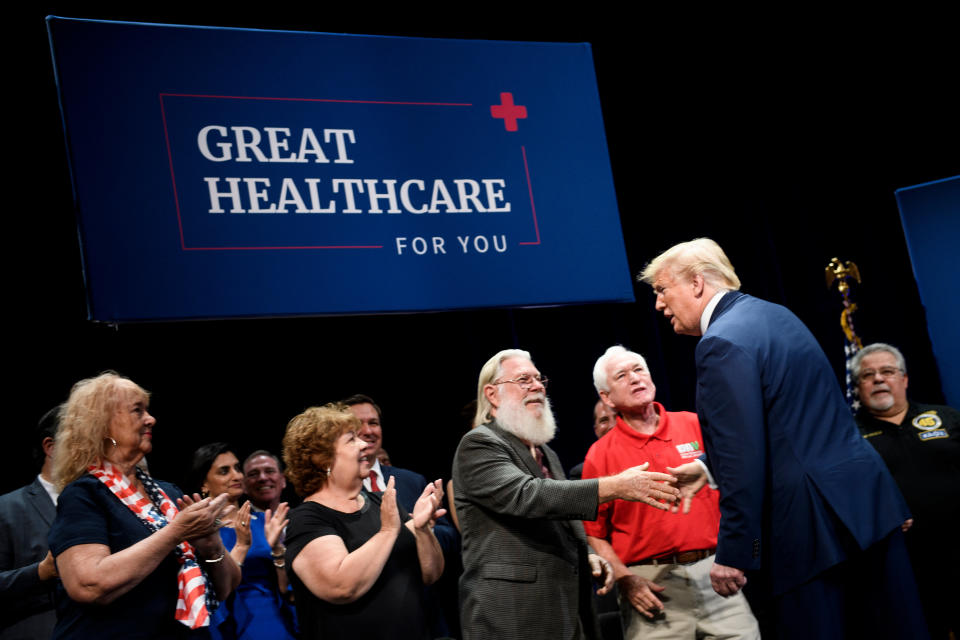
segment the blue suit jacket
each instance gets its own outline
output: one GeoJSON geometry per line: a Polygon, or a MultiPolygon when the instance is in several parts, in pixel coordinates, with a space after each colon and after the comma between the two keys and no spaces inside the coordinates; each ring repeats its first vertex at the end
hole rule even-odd
{"type": "Polygon", "coordinates": [[[0,638],[50,638],[56,619],[52,601],[58,580],[40,582],[36,568],[48,552],[47,535],[56,513],[56,508],[38,479],[31,484],[0,497],[0,638]]]}
{"type": "Polygon", "coordinates": [[[851,552],[850,535],[862,550],[883,538],[910,516],[899,490],[876,452],[861,438],[831,366],[815,338],[795,315],[783,307],[733,291],[721,299],[697,348],[697,408],[712,473],[719,486],[721,517],[716,562],[744,570],[761,570],[769,580],[773,595],[778,595],[846,559],[851,552]]]}
{"type": "MultiPolygon", "coordinates": [[[[424,490],[427,484],[425,477],[415,472],[390,466],[381,465],[385,483],[391,477],[395,478],[398,502],[407,512],[412,514],[414,506],[424,490]]],[[[434,533],[444,553],[459,553],[460,547],[460,535],[446,515],[438,520],[434,528],[434,533]]]]}

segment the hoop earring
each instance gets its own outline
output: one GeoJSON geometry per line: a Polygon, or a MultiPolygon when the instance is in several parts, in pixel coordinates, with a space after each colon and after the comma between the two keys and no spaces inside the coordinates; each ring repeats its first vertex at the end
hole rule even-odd
{"type": "MultiPolygon", "coordinates": [[[[117,447],[117,441],[112,438],[109,436],[105,436],[102,438],[106,441],[109,441],[113,446],[114,449],[118,448],[117,447]]],[[[107,451],[103,451],[103,455],[107,455],[107,451]]],[[[106,447],[103,448],[106,449],[106,447]]]]}

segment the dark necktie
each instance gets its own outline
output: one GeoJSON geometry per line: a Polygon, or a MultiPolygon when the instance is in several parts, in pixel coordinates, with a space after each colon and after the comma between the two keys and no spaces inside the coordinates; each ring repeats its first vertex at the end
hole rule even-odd
{"type": "Polygon", "coordinates": [[[545,462],[544,455],[542,451],[539,447],[535,447],[534,450],[535,459],[542,472],[546,478],[552,479],[553,477],[550,471],[545,462]]]}

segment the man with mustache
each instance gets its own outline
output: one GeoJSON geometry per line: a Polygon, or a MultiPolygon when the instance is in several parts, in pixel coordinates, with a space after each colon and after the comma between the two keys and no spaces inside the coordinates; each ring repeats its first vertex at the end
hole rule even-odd
{"type": "Polygon", "coordinates": [[[671,475],[645,471],[646,465],[630,468],[614,476],[566,482],[558,457],[546,444],[554,437],[556,427],[546,394],[546,378],[542,377],[526,351],[512,349],[499,352],[484,364],[478,380],[477,409],[473,429],[462,438],[455,457],[453,472],[456,507],[462,531],[464,572],[460,582],[461,616],[464,640],[481,639],[593,638],[598,636],[590,589],[590,576],[600,579],[602,594],[613,586],[610,565],[588,548],[581,521],[595,519],[599,505],[617,498],[640,501],[664,510],[678,497],[671,475]]]}
{"type": "MultiPolygon", "coordinates": [[[[710,579],[720,517],[717,491],[705,488],[695,496],[687,513],[679,515],[648,509],[636,503],[617,501],[601,505],[597,520],[584,522],[590,546],[611,563],[619,590],[621,620],[626,640],[665,638],[694,640],[700,636],[760,640],[757,624],[742,592],[725,599],[712,590],[710,579]]],[[[655,400],[656,388],[644,357],[619,345],[611,347],[596,361],[593,373],[595,386],[603,403],[617,414],[611,433],[591,446],[584,464],[584,478],[603,476],[649,460],[653,470],[672,472],[672,468],[698,458],[703,452],[703,440],[696,414],[688,412],[669,412],[655,400]]]]}
{"type": "Polygon", "coordinates": [[[959,631],[956,602],[960,599],[956,578],[943,568],[960,565],[960,554],[956,545],[944,542],[953,540],[960,517],[960,412],[950,407],[914,403],[907,400],[908,377],[905,359],[897,347],[877,342],[861,349],[850,362],[861,406],[856,418],[863,436],[881,455],[902,492],[913,515],[913,524],[905,535],[931,637],[940,640],[959,631]]]}

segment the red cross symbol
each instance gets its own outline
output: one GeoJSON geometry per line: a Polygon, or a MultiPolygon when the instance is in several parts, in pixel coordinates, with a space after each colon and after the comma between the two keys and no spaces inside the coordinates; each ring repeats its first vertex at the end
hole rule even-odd
{"type": "Polygon", "coordinates": [[[501,104],[497,105],[491,105],[490,110],[493,118],[503,118],[506,131],[518,131],[518,126],[517,120],[527,118],[527,110],[525,106],[514,104],[512,92],[503,92],[500,94],[501,104]]]}

